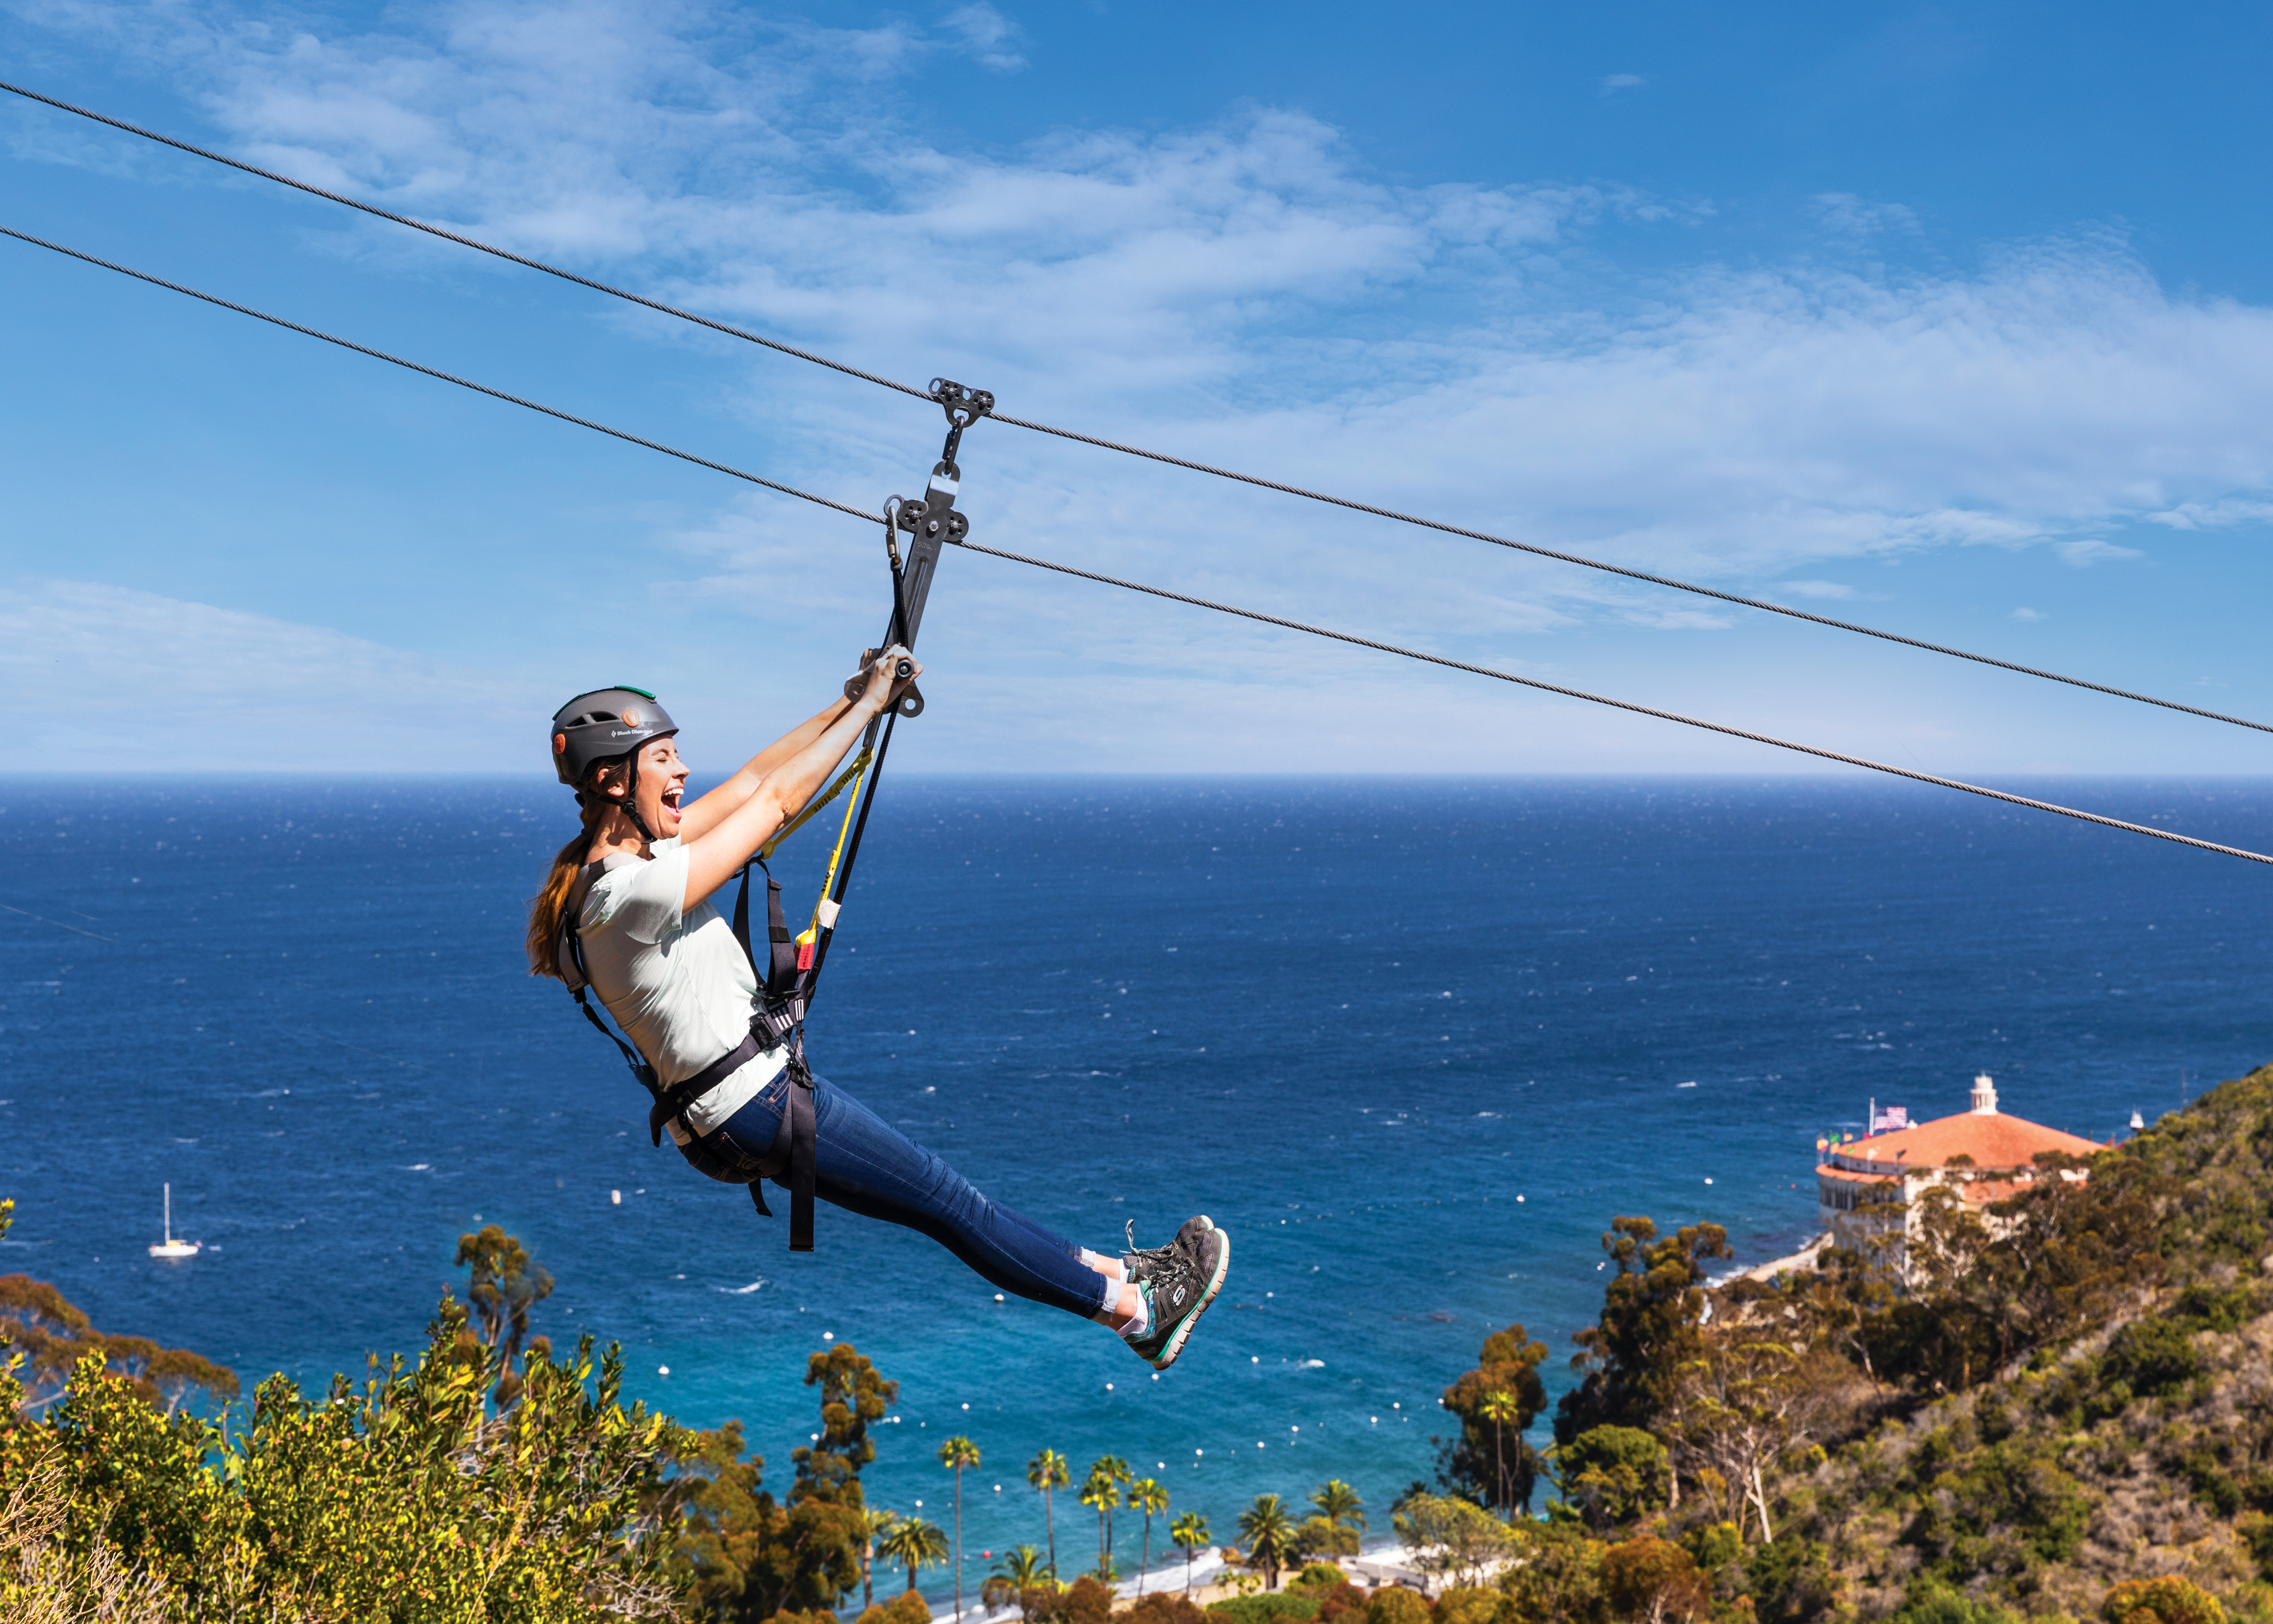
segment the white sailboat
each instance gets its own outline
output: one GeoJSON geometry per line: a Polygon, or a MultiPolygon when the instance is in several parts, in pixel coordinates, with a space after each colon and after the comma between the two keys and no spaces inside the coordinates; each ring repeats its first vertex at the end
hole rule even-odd
{"type": "Polygon", "coordinates": [[[161,1243],[150,1245],[148,1254],[154,1258],[179,1259],[197,1256],[200,1250],[200,1243],[176,1239],[170,1233],[170,1183],[164,1185],[164,1239],[161,1243]]]}

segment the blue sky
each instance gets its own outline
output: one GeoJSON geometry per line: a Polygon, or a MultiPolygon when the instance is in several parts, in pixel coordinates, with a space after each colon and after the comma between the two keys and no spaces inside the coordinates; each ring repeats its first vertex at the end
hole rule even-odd
{"type": "MultiPolygon", "coordinates": [[[[907,378],[961,378],[1017,412],[2223,710],[2273,718],[2260,610],[2273,582],[2273,229],[2262,208],[2269,22],[2244,6],[1334,6],[529,4],[0,6],[0,74],[907,378]]],[[[698,767],[720,765],[821,700],[884,615],[881,546],[856,524],[12,243],[1,242],[0,653],[46,769],[543,770],[544,717],[579,687],[634,680],[664,692],[698,767]]],[[[2056,772],[2267,773],[2273,741],[982,424],[965,442],[965,498],[979,539],[1927,770],[2001,781],[2056,772]]],[[[862,505],[919,487],[940,434],[929,408],[4,97],[0,221],[862,505]]],[[[908,766],[934,770],[1805,771],[1781,754],[960,556],[948,558],[925,630],[931,710],[902,742],[908,766]]]]}

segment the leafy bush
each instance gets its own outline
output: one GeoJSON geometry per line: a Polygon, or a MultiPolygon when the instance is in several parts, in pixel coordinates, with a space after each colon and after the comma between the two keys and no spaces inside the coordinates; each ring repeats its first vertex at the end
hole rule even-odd
{"type": "Polygon", "coordinates": [[[1304,1594],[1319,1595],[1348,1583],[1347,1574],[1339,1566],[1328,1562],[1312,1562],[1303,1568],[1300,1574],[1288,1582],[1287,1589],[1304,1594]]]}
{"type": "Polygon", "coordinates": [[[1207,1624],[1205,1613],[1183,1595],[1174,1592],[1152,1592],[1143,1597],[1127,1612],[1118,1617],[1117,1624],[1207,1624]]]}
{"type": "Polygon", "coordinates": [[[1477,1588],[1456,1587],[1443,1591],[1437,1599],[1434,1609],[1434,1624],[1493,1624],[1504,1599],[1497,1590],[1477,1588]]]}
{"type": "Polygon", "coordinates": [[[2201,1373],[2201,1362],[2186,1326],[2172,1319],[2157,1316],[2134,1320],[2119,1330],[2110,1343],[2102,1361],[2107,1378],[2125,1383],[2136,1396],[2158,1397],[2185,1385],[2201,1373]]]}
{"type": "Polygon", "coordinates": [[[77,1366],[64,1398],[42,1421],[20,1415],[21,1388],[0,1378],[0,1494],[36,1494],[43,1479],[63,1493],[65,1512],[46,1543],[48,1559],[93,1571],[107,1562],[141,1571],[172,1619],[422,1618],[533,1624],[670,1616],[674,1597],[664,1574],[671,1529],[654,1511],[666,1454],[684,1434],[665,1418],[619,1403],[620,1363],[612,1352],[596,1365],[589,1340],[564,1361],[532,1353],[518,1403],[498,1416],[484,1402],[503,1372],[503,1358],[478,1343],[446,1298],[418,1364],[377,1365],[360,1389],[338,1378],[323,1400],[310,1400],[281,1375],[260,1385],[246,1430],[232,1433],[184,1414],[161,1415],[95,1353],[77,1366]]]}
{"type": "Polygon", "coordinates": [[[2103,1601],[2101,1615],[2110,1624],[2227,1624],[2224,1610],[2214,1598],[2184,1578],[2169,1576],[2130,1581],[2112,1586],[2103,1601]]]}
{"type": "Polygon", "coordinates": [[[1270,1624],[1273,1619],[1311,1620],[1317,1615],[1320,1603],[1317,1597],[1287,1592],[1265,1592],[1258,1595],[1234,1597],[1210,1604],[1206,1612],[1227,1616],[1235,1624],[1270,1624]]]}
{"type": "Polygon", "coordinates": [[[1417,1592],[1399,1585],[1387,1585],[1376,1591],[1369,1600],[1365,1615],[1366,1624],[1431,1624],[1430,1605],[1417,1592]]]}
{"type": "Polygon", "coordinates": [[[1977,1600],[1941,1581],[1928,1575],[1911,1586],[1901,1608],[1894,1614],[1890,1624],[2023,1624],[2021,1616],[1996,1603],[1977,1600]]]}

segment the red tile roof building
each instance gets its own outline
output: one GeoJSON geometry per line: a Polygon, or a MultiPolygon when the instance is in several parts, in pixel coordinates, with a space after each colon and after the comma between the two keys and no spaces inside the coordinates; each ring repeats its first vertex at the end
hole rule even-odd
{"type": "MultiPolygon", "coordinates": [[[[1909,1205],[1929,1186],[1950,1181],[1953,1164],[1971,1164],[1955,1191],[1968,1205],[1984,1207],[2030,1185],[2044,1174],[2033,1159],[2047,1150],[2083,1158],[2107,1148],[2096,1141],[1999,1112],[1993,1081],[1984,1073],[1975,1079],[1969,1111],[1837,1146],[1817,1169],[1819,1219],[1835,1244],[1861,1250],[1868,1239],[1893,1229],[1898,1214],[1905,1234],[1914,1219],[1909,1205]]],[[[2062,1177],[2082,1178],[2078,1171],[2062,1177]]]]}

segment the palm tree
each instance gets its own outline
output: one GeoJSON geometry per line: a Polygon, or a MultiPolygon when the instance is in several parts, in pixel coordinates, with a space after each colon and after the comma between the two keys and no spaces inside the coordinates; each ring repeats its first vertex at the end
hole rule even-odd
{"type": "Polygon", "coordinates": [[[1064,1456],[1051,1448],[1045,1448],[1028,1463],[1027,1481],[1041,1492],[1045,1498],[1049,1573],[1054,1579],[1058,1573],[1054,1548],[1053,1490],[1069,1486],[1069,1464],[1064,1456]]]}
{"type": "Polygon", "coordinates": [[[956,1616],[959,1620],[962,1613],[961,1586],[963,1559],[960,1486],[962,1471],[967,1468],[975,1468],[981,1463],[980,1450],[967,1436],[956,1435],[946,1441],[937,1451],[939,1462],[955,1473],[955,1523],[954,1553],[956,1616]]]}
{"type": "Polygon", "coordinates": [[[1330,1526],[1340,1530],[1346,1523],[1361,1531],[1368,1525],[1362,1509],[1364,1503],[1354,1489],[1345,1481],[1332,1479],[1322,1485],[1309,1498],[1309,1503],[1324,1516],[1330,1526]]]}
{"type": "Polygon", "coordinates": [[[1022,1620],[1027,1618],[1027,1593],[1053,1585],[1054,1578],[1041,1553],[1030,1545],[1021,1545],[1007,1553],[1001,1565],[984,1582],[981,1593],[982,1605],[991,1609],[1009,1603],[1019,1606],[1022,1620]]]}
{"type": "Polygon", "coordinates": [[[1294,1536],[1294,1523],[1281,1496],[1267,1493],[1259,1495],[1238,1519],[1239,1533],[1249,1544],[1252,1560],[1263,1564],[1266,1589],[1276,1590],[1283,1553],[1294,1536]]]}
{"type": "Polygon", "coordinates": [[[1186,1512],[1174,1521],[1170,1529],[1172,1541],[1184,1550],[1187,1567],[1186,1594],[1190,1591],[1191,1565],[1197,1549],[1207,1544],[1212,1537],[1206,1518],[1197,1512],[1186,1512]]]}
{"type": "Polygon", "coordinates": [[[896,1522],[879,1541],[880,1553],[908,1570],[908,1591],[915,1591],[919,1568],[943,1565],[948,1554],[948,1541],[942,1530],[920,1517],[910,1517],[896,1522]]]}
{"type": "Polygon", "coordinates": [[[1083,1484],[1079,1496],[1081,1503],[1096,1510],[1099,1518],[1099,1553],[1097,1571],[1101,1578],[1111,1570],[1111,1546],[1110,1514],[1121,1502],[1120,1483],[1125,1471],[1125,1465],[1110,1456],[1095,1462],[1083,1484]],[[1115,1465],[1122,1466],[1121,1473],[1114,1471],[1115,1465]]]}
{"type": "Polygon", "coordinates": [[[1496,1472],[1498,1503],[1504,1511],[1512,1504],[1504,1461],[1504,1441],[1508,1426],[1519,1421],[1523,1413],[1516,1400],[1504,1390],[1494,1389],[1484,1396],[1478,1407],[1479,1416],[1492,1425],[1495,1450],[1496,1472]]]}
{"type": "Polygon", "coordinates": [[[1139,1596],[1143,1594],[1144,1573],[1149,1565],[1150,1522],[1155,1514],[1165,1511],[1169,1502],[1169,1492],[1155,1479],[1148,1478],[1135,1482],[1129,1492],[1128,1501],[1130,1506],[1142,1511],[1144,1517],[1144,1544],[1139,1572],[1139,1596]]]}
{"type": "Polygon", "coordinates": [[[863,1611],[873,1605],[872,1563],[880,1542],[900,1520],[897,1513],[883,1508],[866,1508],[861,1513],[863,1535],[861,1556],[863,1598],[863,1611]]]}

